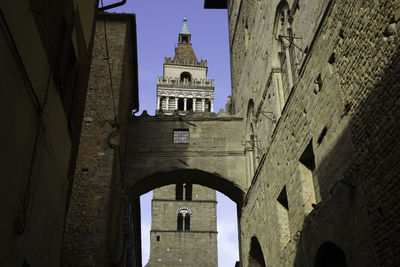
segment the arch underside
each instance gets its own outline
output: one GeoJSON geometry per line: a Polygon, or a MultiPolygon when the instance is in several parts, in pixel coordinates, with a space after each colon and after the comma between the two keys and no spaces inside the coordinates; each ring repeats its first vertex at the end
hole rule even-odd
{"type": "Polygon", "coordinates": [[[196,169],[177,169],[179,170],[165,171],[158,171],[144,177],[138,181],[133,183],[126,183],[126,192],[130,198],[135,199],[141,195],[154,189],[160,187],[165,186],[170,184],[187,183],[197,184],[211,188],[224,194],[237,204],[241,205],[245,193],[236,185],[232,182],[214,173],[211,173],[196,169]]]}

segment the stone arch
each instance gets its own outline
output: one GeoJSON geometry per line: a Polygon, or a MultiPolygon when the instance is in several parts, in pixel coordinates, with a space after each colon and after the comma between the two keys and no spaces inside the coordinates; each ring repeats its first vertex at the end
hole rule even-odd
{"type": "Polygon", "coordinates": [[[345,253],[334,243],[329,241],[327,241],[320,246],[316,254],[314,262],[314,267],[345,267],[347,266],[345,253]]]}
{"type": "Polygon", "coordinates": [[[188,72],[182,72],[180,75],[180,81],[184,81],[186,79],[189,81],[191,81],[192,75],[188,72]]]}
{"type": "Polygon", "coordinates": [[[180,169],[176,170],[155,172],[143,177],[137,182],[128,181],[125,187],[128,195],[131,199],[135,199],[143,194],[160,187],[172,184],[180,184],[184,183],[197,184],[211,188],[224,194],[241,207],[244,195],[244,193],[241,188],[236,185],[231,181],[215,173],[211,173],[195,169],[180,169]]]}
{"type": "Polygon", "coordinates": [[[250,246],[249,256],[248,260],[249,262],[248,266],[251,267],[266,267],[266,266],[262,250],[261,246],[257,238],[258,237],[253,236],[251,239],[250,246]]]}
{"type": "Polygon", "coordinates": [[[135,117],[130,121],[128,137],[126,145],[126,162],[124,170],[124,187],[134,199],[156,188],[171,184],[186,183],[199,184],[216,190],[226,195],[237,203],[241,203],[244,193],[247,189],[245,178],[245,163],[242,139],[243,129],[243,119],[234,117],[221,118],[216,116],[203,118],[189,115],[182,116],[176,114],[172,116],[158,116],[152,117],[148,116],[135,117]],[[175,142],[175,132],[185,131],[187,137],[184,142],[175,142]]]}

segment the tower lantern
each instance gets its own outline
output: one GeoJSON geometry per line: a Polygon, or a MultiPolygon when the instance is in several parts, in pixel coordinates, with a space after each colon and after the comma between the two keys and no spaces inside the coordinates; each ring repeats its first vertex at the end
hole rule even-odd
{"type": "Polygon", "coordinates": [[[184,18],[183,21],[183,25],[179,34],[179,43],[188,44],[190,44],[191,35],[188,29],[187,22],[187,18],[184,18]]]}

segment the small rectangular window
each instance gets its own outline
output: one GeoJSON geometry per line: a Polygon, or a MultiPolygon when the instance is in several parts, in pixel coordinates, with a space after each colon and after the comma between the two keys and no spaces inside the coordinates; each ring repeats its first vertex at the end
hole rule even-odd
{"type": "Polygon", "coordinates": [[[184,143],[188,144],[189,142],[189,130],[187,129],[174,129],[174,138],[173,140],[175,144],[180,143],[184,143]]]}

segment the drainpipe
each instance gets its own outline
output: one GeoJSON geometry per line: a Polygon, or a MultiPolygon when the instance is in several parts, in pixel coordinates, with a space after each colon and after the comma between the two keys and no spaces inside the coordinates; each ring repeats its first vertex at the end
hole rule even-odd
{"type": "Polygon", "coordinates": [[[99,12],[102,12],[109,9],[121,6],[125,4],[127,0],[121,0],[123,1],[112,4],[99,8],[98,9],[99,12]]]}

